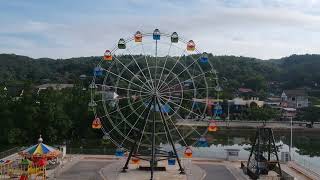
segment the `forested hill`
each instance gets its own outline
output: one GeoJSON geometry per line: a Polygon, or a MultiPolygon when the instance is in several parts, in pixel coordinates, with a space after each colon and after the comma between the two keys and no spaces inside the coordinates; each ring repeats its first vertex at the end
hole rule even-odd
{"type": "MultiPolygon", "coordinates": [[[[306,86],[313,87],[316,83],[320,84],[320,55],[294,55],[280,59],[266,60],[262,60],[244,57],[228,56],[217,56],[209,55],[210,60],[214,65],[219,73],[220,78],[225,80],[225,86],[229,86],[229,88],[248,87],[258,91],[265,89],[270,82],[277,82],[283,88],[294,88],[306,86]]],[[[11,54],[0,54],[0,85],[17,82],[25,82],[27,81],[35,84],[39,84],[46,80],[50,82],[65,83],[73,83],[78,80],[81,74],[92,75],[92,70],[95,65],[99,61],[100,57],[84,57],[65,59],[52,59],[46,58],[34,59],[29,57],[11,54]]]]}

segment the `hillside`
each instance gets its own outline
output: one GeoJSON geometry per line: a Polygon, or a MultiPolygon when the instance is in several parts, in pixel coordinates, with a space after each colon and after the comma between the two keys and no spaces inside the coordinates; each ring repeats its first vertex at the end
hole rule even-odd
{"type": "MultiPolygon", "coordinates": [[[[219,73],[223,85],[227,89],[233,89],[241,87],[246,87],[251,88],[257,91],[265,91],[270,82],[276,82],[282,89],[287,88],[310,87],[314,87],[317,82],[319,85],[320,73],[320,55],[294,55],[280,59],[266,60],[268,61],[244,57],[228,56],[215,56],[211,55],[208,57],[219,73]]],[[[99,59],[99,57],[84,57],[65,59],[52,59],[46,58],[34,59],[29,57],[10,54],[0,54],[0,84],[6,84],[14,82],[23,82],[27,81],[36,84],[40,84],[44,82],[44,80],[51,82],[66,83],[72,83],[78,80],[78,79],[81,74],[92,75],[92,70],[99,59]]]]}

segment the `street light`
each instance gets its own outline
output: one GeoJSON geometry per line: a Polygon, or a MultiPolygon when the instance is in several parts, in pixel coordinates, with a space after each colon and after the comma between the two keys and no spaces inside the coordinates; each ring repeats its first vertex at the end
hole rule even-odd
{"type": "Polygon", "coordinates": [[[228,105],[227,114],[228,112],[227,119],[227,127],[229,127],[230,121],[230,102],[232,102],[232,100],[227,100],[228,105]]]}
{"type": "Polygon", "coordinates": [[[293,136],[292,125],[293,127],[292,119],[293,119],[291,115],[290,118],[291,122],[290,135],[290,148],[289,146],[290,159],[291,161],[292,155],[292,142],[293,136]]]}

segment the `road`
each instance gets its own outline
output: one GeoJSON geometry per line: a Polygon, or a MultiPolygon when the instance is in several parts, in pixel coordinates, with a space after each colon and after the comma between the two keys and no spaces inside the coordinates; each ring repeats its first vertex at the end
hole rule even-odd
{"type": "MultiPolygon", "coordinates": [[[[225,127],[227,126],[236,128],[255,128],[259,126],[263,126],[261,121],[229,121],[229,125],[226,121],[216,121],[217,126],[221,127],[225,127]]],[[[195,121],[191,119],[186,119],[184,120],[178,119],[176,125],[181,126],[182,125],[189,126],[208,126],[208,122],[206,121],[195,121]]],[[[290,122],[284,121],[269,121],[266,123],[266,127],[270,127],[274,129],[290,129],[290,122]]],[[[314,131],[319,131],[320,129],[320,124],[314,124],[314,128],[306,128],[305,123],[306,122],[293,122],[293,127],[294,129],[298,129],[314,131]]]]}
{"type": "Polygon", "coordinates": [[[68,170],[67,171],[62,173],[61,175],[56,178],[59,180],[69,180],[73,179],[82,180],[102,180],[102,179],[99,173],[100,169],[112,162],[100,161],[79,161],[68,170]]]}
{"type": "Polygon", "coordinates": [[[205,164],[197,164],[198,166],[206,171],[206,175],[204,179],[205,180],[219,179],[220,180],[236,180],[236,179],[225,166],[221,165],[205,164]]]}

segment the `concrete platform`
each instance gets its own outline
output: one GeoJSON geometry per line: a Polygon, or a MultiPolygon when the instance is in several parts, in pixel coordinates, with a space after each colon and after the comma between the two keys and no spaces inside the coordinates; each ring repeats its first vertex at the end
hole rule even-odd
{"type": "Polygon", "coordinates": [[[61,180],[68,180],[72,179],[83,180],[87,180],[91,179],[98,180],[103,180],[103,176],[102,178],[100,174],[100,169],[106,166],[112,162],[106,161],[80,161],[76,163],[66,171],[57,176],[56,179],[61,180]]]}
{"type": "MultiPolygon", "coordinates": [[[[66,179],[95,180],[150,180],[150,172],[137,170],[138,166],[133,164],[129,164],[129,169],[127,173],[121,173],[122,168],[125,163],[125,158],[118,159],[113,156],[103,155],[76,155],[70,160],[64,163],[60,170],[48,171],[49,179],[68,180],[66,179]]],[[[168,166],[167,171],[165,172],[155,172],[155,179],[160,180],[186,180],[209,180],[213,179],[226,180],[247,180],[249,179],[240,168],[240,161],[228,161],[200,158],[193,158],[193,160],[187,159],[182,159],[182,165],[185,170],[186,175],[179,175],[178,165],[174,166],[168,166]]],[[[318,178],[309,178],[310,174],[308,172],[308,176],[297,170],[296,165],[294,169],[290,163],[288,165],[284,164],[281,164],[282,169],[299,180],[320,179],[318,178]]],[[[140,162],[144,164],[148,162],[140,162]]],[[[166,161],[160,162],[165,163],[166,161]]]]}
{"type": "MultiPolygon", "coordinates": [[[[159,161],[159,166],[165,166],[167,170],[165,171],[155,171],[154,175],[154,179],[157,180],[172,180],[170,179],[179,180],[202,180],[205,175],[205,171],[198,166],[190,163],[186,161],[182,160],[182,164],[185,170],[185,174],[180,174],[179,167],[177,164],[174,166],[170,166],[166,164],[166,161],[160,162],[159,161]]],[[[138,170],[138,165],[133,164],[129,164],[129,168],[126,173],[121,172],[124,164],[124,160],[123,160],[111,164],[103,168],[100,172],[103,177],[108,180],[116,180],[114,179],[121,180],[149,180],[150,178],[150,171],[144,171],[138,170]]],[[[141,162],[144,166],[148,165],[148,162],[141,162]]]]}

